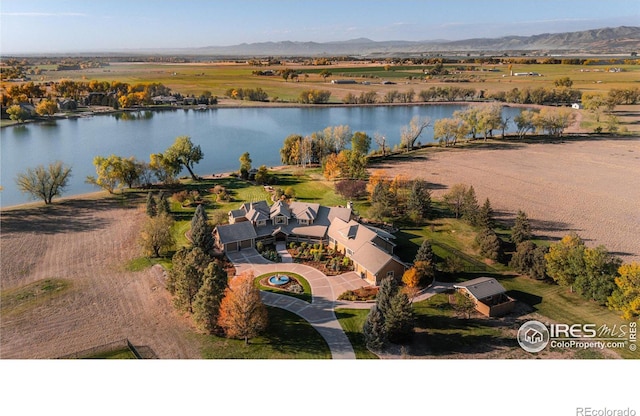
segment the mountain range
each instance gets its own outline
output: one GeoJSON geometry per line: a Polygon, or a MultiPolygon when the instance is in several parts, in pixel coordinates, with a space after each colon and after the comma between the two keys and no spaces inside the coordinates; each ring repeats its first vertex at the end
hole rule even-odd
{"type": "Polygon", "coordinates": [[[497,38],[480,38],[452,41],[443,40],[423,41],[375,41],[363,38],[334,42],[299,42],[291,41],[248,43],[230,46],[212,46],[171,51],[200,55],[239,56],[324,56],[351,55],[365,56],[401,54],[417,54],[441,52],[474,52],[497,53],[535,51],[546,53],[584,53],[593,54],[638,52],[640,48],[640,27],[621,26],[614,28],[606,28],[564,33],[548,33],[530,36],[508,36],[497,38]]]}

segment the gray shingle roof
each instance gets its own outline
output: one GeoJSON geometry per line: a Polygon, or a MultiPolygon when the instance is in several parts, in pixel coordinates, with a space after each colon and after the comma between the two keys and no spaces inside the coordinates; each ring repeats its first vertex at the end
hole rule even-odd
{"type": "Polygon", "coordinates": [[[480,300],[492,296],[498,295],[506,292],[506,290],[496,279],[488,277],[481,277],[454,285],[454,288],[465,288],[475,299],[480,300]]]}
{"type": "Polygon", "coordinates": [[[244,221],[233,224],[219,225],[216,228],[220,242],[224,244],[248,240],[256,238],[256,233],[253,226],[250,222],[244,221]]]}

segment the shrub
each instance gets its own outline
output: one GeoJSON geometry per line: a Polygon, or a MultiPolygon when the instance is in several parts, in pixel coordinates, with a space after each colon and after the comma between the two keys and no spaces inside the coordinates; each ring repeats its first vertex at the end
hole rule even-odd
{"type": "Polygon", "coordinates": [[[289,285],[288,286],[286,289],[288,291],[296,294],[300,294],[304,293],[304,290],[300,284],[296,283],[293,283],[289,285]]]}
{"type": "Polygon", "coordinates": [[[182,204],[188,198],[188,194],[186,190],[184,190],[173,194],[172,197],[173,200],[182,204]]]}

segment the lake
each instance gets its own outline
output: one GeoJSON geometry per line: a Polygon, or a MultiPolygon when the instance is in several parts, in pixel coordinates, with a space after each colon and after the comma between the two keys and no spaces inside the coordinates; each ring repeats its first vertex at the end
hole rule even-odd
{"type": "MultiPolygon", "coordinates": [[[[400,142],[400,128],[409,124],[413,116],[429,116],[432,122],[419,139],[423,144],[433,141],[433,120],[451,117],[454,111],[464,109],[465,105],[427,105],[423,106],[403,106],[296,108],[229,108],[198,110],[145,111],[122,114],[99,115],[83,118],[66,119],[2,128],[0,141],[1,177],[0,206],[6,207],[31,201],[29,196],[20,192],[15,183],[16,175],[26,169],[60,160],[72,167],[72,176],[63,196],[96,191],[96,187],[85,183],[85,178],[96,173],[92,163],[93,157],[114,154],[125,157],[133,156],[148,162],[150,153],[160,153],[170,146],[177,136],[186,135],[202,148],[204,158],[193,170],[200,175],[238,170],[240,154],[249,151],[255,168],[261,165],[274,166],[281,164],[279,151],[285,138],[291,134],[307,135],[330,126],[349,125],[353,131],[363,131],[372,137],[376,133],[386,136],[388,145],[392,146],[400,142]]],[[[513,119],[522,109],[505,107],[502,114],[511,120],[509,131],[514,131],[513,119]]]]}

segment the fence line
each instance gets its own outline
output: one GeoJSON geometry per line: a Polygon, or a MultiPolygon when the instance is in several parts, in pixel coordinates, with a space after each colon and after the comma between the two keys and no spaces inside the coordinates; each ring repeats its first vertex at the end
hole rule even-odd
{"type": "Polygon", "coordinates": [[[127,338],[123,339],[104,344],[80,351],[75,352],[58,358],[61,359],[80,359],[90,357],[101,353],[105,353],[119,350],[123,349],[127,349],[131,351],[138,359],[142,359],[142,356],[129,340],[127,338]]]}

